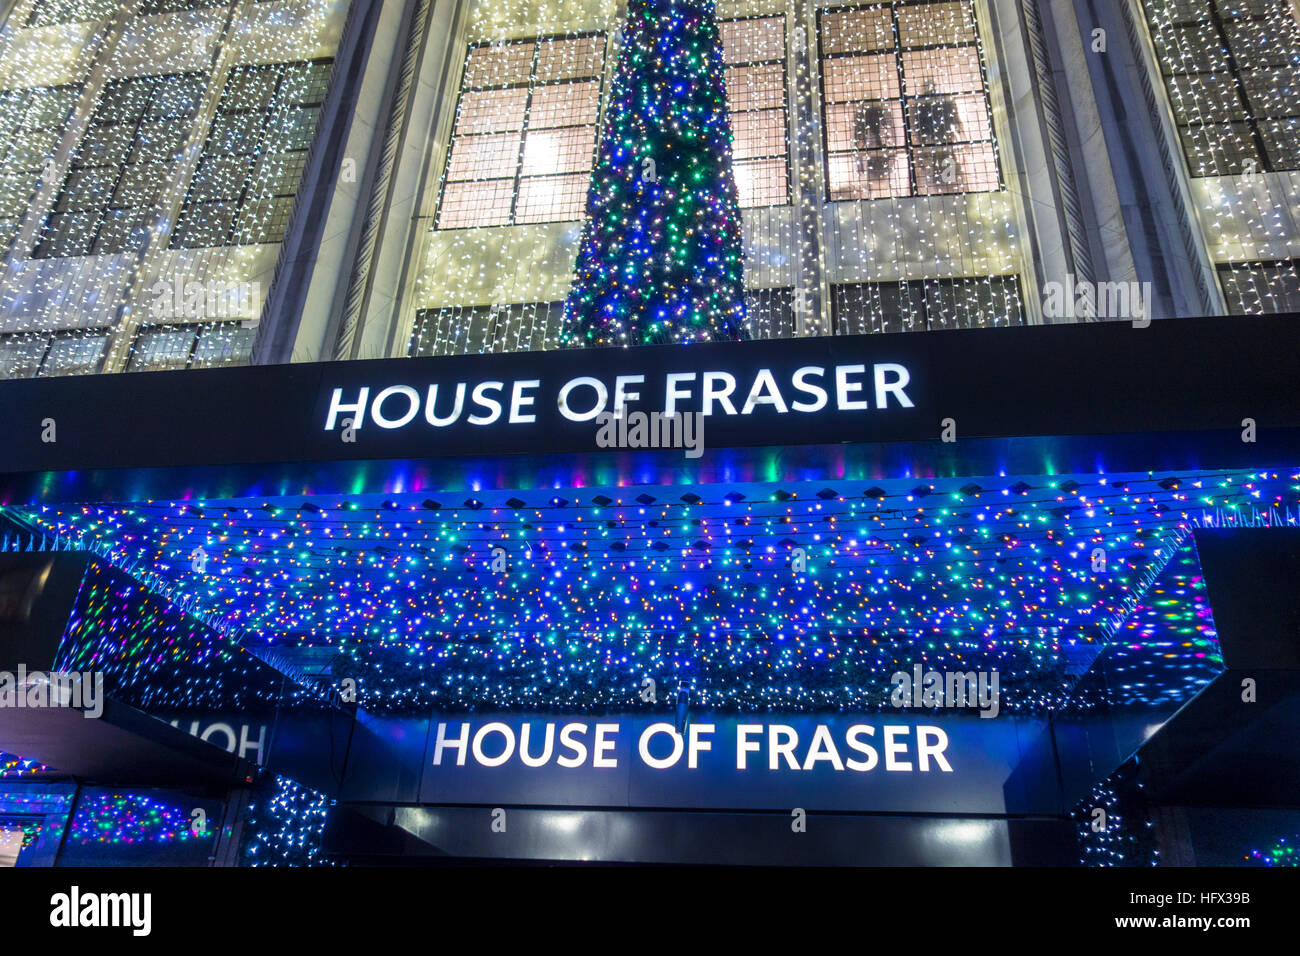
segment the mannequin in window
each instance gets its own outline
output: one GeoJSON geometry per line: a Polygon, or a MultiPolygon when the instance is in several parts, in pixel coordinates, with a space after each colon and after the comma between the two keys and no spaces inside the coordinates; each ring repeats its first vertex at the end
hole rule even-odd
{"type": "Polygon", "coordinates": [[[950,144],[960,141],[962,125],[955,98],[950,94],[939,94],[933,81],[927,81],[921,96],[913,101],[913,128],[917,143],[929,147],[916,155],[917,181],[935,183],[938,191],[951,191],[962,179],[962,172],[955,152],[950,144]]]}
{"type": "Polygon", "coordinates": [[[862,103],[858,105],[854,114],[853,133],[858,175],[873,184],[888,180],[894,154],[888,149],[894,145],[894,128],[889,111],[883,105],[862,103]]]}

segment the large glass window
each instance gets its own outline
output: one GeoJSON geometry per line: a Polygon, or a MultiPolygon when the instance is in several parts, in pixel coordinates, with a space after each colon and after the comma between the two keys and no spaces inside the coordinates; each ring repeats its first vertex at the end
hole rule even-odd
{"type": "Polygon", "coordinates": [[[0,337],[0,379],[89,374],[98,371],[108,340],[108,334],[103,332],[87,333],[74,332],[39,336],[22,334],[0,337]]]}
{"type": "Polygon", "coordinates": [[[1254,262],[1224,264],[1217,267],[1229,314],[1247,314],[1300,312],[1300,260],[1291,259],[1254,262]]]}
{"type": "Polygon", "coordinates": [[[136,338],[127,371],[151,371],[247,363],[257,328],[231,322],[159,327],[143,330],[136,338]]]}
{"type": "Polygon", "coordinates": [[[1300,169],[1300,89],[1297,84],[1300,55],[1300,28],[1289,0],[1143,0],[1157,55],[1192,176],[1222,176],[1256,172],[1300,169]]]}
{"type": "Polygon", "coordinates": [[[603,34],[557,37],[472,46],[468,52],[437,222],[440,229],[579,220],[584,217],[589,176],[595,150],[605,46],[603,34]]]}
{"type": "Polygon", "coordinates": [[[829,197],[835,201],[998,190],[1002,186],[979,41],[970,0],[926,0],[819,11],[820,60],[829,197]]]}
{"type": "Polygon", "coordinates": [[[832,304],[836,333],[841,334],[862,334],[1023,325],[1025,321],[1018,279],[1014,275],[931,279],[903,282],[860,283],[837,285],[832,288],[832,304]]]}
{"type": "Polygon", "coordinates": [[[114,80],[107,84],[55,202],[54,211],[47,219],[34,255],[38,258],[108,254],[139,249],[158,214],[162,195],[188,134],[206,84],[205,74],[193,73],[114,80]]]}
{"type": "Polygon", "coordinates": [[[0,248],[6,249],[13,241],[46,169],[56,152],[70,114],[81,91],[79,86],[37,87],[0,92],[0,248]]]}
{"type": "Polygon", "coordinates": [[[784,16],[723,20],[719,25],[726,67],[726,90],[733,136],[733,166],[741,208],[784,204],[789,202],[789,169],[787,129],[784,16]]]}
{"type": "Polygon", "coordinates": [[[146,16],[163,14],[182,11],[204,9],[227,4],[228,0],[142,0],[138,15],[146,16]]]}
{"type": "Polygon", "coordinates": [[[412,356],[423,356],[511,351],[541,350],[556,345],[564,307],[564,302],[507,304],[487,306],[455,306],[438,309],[427,309],[418,311],[408,353],[412,356]]]}
{"type": "Polygon", "coordinates": [[[282,242],[311,147],[331,70],[331,60],[237,67],[229,76],[170,243],[174,247],[203,247],[282,242]]]}
{"type": "Polygon", "coordinates": [[[117,0],[37,0],[30,11],[26,23],[27,27],[41,27],[65,23],[98,21],[111,15],[118,7],[117,0]]]}

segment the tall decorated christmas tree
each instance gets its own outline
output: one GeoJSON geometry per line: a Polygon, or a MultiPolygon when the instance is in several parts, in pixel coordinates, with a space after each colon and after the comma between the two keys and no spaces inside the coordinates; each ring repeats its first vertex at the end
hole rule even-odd
{"type": "Polygon", "coordinates": [[[736,340],[744,337],[741,223],[731,163],[731,129],[726,104],[722,50],[712,0],[630,0],[623,42],[587,203],[588,216],[563,320],[566,344],[603,346],[736,340]]]}

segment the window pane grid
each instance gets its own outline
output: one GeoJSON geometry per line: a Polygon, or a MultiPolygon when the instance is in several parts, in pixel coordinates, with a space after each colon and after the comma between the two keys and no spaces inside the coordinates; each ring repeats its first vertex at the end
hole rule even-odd
{"type": "Polygon", "coordinates": [[[80,87],[69,85],[56,87],[33,87],[0,92],[0,250],[7,249],[13,242],[39,185],[46,165],[53,158],[63,134],[63,129],[80,94],[80,87]]]}
{"type": "Polygon", "coordinates": [[[0,380],[23,378],[89,374],[97,372],[108,341],[108,334],[103,332],[44,335],[14,335],[0,336],[0,380]]]}
{"type": "Polygon", "coordinates": [[[1300,28],[1287,4],[1246,3],[1239,0],[1142,0],[1143,7],[1191,175],[1199,177],[1300,169],[1300,125],[1291,119],[1300,113],[1300,104],[1294,88],[1295,64],[1300,61],[1300,28]]]}
{"type": "Polygon", "coordinates": [[[605,46],[602,34],[545,38],[469,47],[436,223],[442,229],[581,220],[584,216],[587,184],[594,154],[605,46]]]}
{"type": "Polygon", "coordinates": [[[314,137],[332,63],[329,59],[234,68],[229,75],[169,245],[175,249],[282,242],[305,169],[308,152],[314,137]]]}
{"type": "Polygon", "coordinates": [[[1217,267],[1229,314],[1268,314],[1300,312],[1300,259],[1277,260],[1222,264],[1217,267]]]}
{"type": "Polygon", "coordinates": [[[856,200],[1001,190],[1003,184],[977,31],[970,0],[925,0],[818,12],[828,190],[831,200],[856,200]]]}
{"type": "Polygon", "coordinates": [[[205,74],[190,73],[140,77],[110,81],[102,94],[54,203],[54,212],[46,219],[34,254],[37,258],[110,254],[140,249],[159,210],[161,192],[174,168],[178,151],[201,100],[205,74]]]}
{"type": "Polygon", "coordinates": [[[859,283],[832,286],[832,310],[836,334],[889,333],[967,328],[982,328],[1026,324],[1019,282],[1016,276],[988,276],[933,279],[899,282],[859,283]]]}
{"type": "Polygon", "coordinates": [[[516,351],[534,351],[557,347],[564,302],[544,302],[485,306],[454,306],[438,309],[419,310],[407,352],[412,357],[516,351]]]}
{"type": "Polygon", "coordinates": [[[719,27],[726,73],[725,80],[728,106],[733,136],[733,169],[741,209],[787,204],[790,200],[789,159],[787,126],[784,16],[744,18],[720,21],[719,27]]]}

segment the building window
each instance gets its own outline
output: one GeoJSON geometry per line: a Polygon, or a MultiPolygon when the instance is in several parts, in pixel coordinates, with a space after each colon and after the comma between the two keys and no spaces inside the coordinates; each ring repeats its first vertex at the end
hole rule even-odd
{"type": "Polygon", "coordinates": [[[832,201],[991,191],[1002,188],[984,69],[971,0],[944,2],[900,2],[844,9],[823,9],[818,15],[828,191],[832,201]]]}
{"type": "Polygon", "coordinates": [[[0,92],[0,246],[6,249],[12,244],[41,181],[45,168],[56,153],[70,114],[81,91],[77,86],[37,87],[0,92]]]}
{"type": "Polygon", "coordinates": [[[783,16],[724,20],[719,25],[726,69],[725,79],[729,114],[733,135],[733,168],[741,208],[781,205],[790,202],[786,98],[785,48],[785,21],[783,16]]]}
{"type": "Polygon", "coordinates": [[[240,67],[232,70],[225,85],[205,145],[183,205],[170,243],[173,249],[282,242],[316,129],[333,61],[316,61],[240,67]]]}
{"type": "Polygon", "coordinates": [[[753,339],[793,338],[795,334],[795,318],[793,304],[793,288],[755,288],[745,290],[746,325],[753,339]]]}
{"type": "Polygon", "coordinates": [[[832,286],[832,307],[836,334],[860,334],[876,332],[897,332],[1024,325],[1025,321],[1018,279],[1014,276],[991,276],[917,280],[902,282],[847,284],[832,286]]]}
{"type": "Polygon", "coordinates": [[[26,22],[27,27],[40,27],[67,23],[99,21],[108,17],[118,8],[117,0],[37,0],[32,9],[26,22]]]}
{"type": "Polygon", "coordinates": [[[155,327],[142,331],[135,340],[127,371],[149,371],[244,364],[250,359],[256,327],[244,327],[237,323],[209,323],[202,325],[155,327]]]}
{"type": "Polygon", "coordinates": [[[554,347],[558,341],[564,306],[561,302],[481,306],[455,306],[418,311],[408,353],[411,357],[496,352],[533,351],[554,347]]]}
{"type": "Polygon", "coordinates": [[[1254,172],[1300,169],[1300,91],[1296,89],[1297,65],[1300,61],[1300,30],[1291,4],[1278,0],[1142,0],[1159,63],[1192,176],[1223,176],[1254,172]]]}
{"type": "Polygon", "coordinates": [[[1292,259],[1226,264],[1218,265],[1218,272],[1229,314],[1262,314],[1300,312],[1300,260],[1292,259]]]}
{"type": "Polygon", "coordinates": [[[217,6],[225,6],[230,0],[142,0],[137,16],[149,16],[184,11],[205,9],[217,6]]]}
{"type": "Polygon", "coordinates": [[[18,335],[0,337],[0,379],[43,377],[90,374],[98,370],[108,339],[108,333],[68,333],[42,336],[18,335]]]}
{"type": "Polygon", "coordinates": [[[467,57],[437,222],[439,229],[581,220],[585,215],[587,188],[594,155],[605,47],[603,34],[472,45],[467,57]]]}
{"type": "Polygon", "coordinates": [[[206,74],[192,73],[113,80],[105,88],[57,198],[53,213],[47,218],[34,254],[37,258],[110,254],[141,248],[160,207],[161,198],[189,132],[205,87],[206,74]]]}

